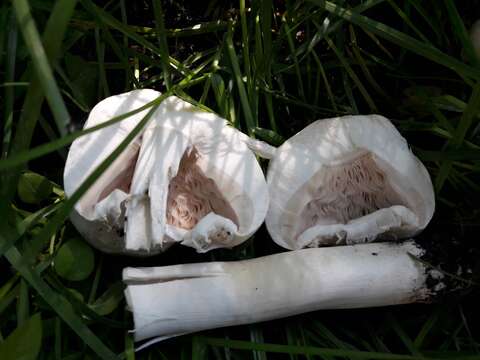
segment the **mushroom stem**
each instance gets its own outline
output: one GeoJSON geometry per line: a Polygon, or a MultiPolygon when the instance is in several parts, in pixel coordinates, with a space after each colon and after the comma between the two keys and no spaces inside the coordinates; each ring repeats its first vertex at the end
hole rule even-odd
{"type": "Polygon", "coordinates": [[[263,141],[252,138],[245,134],[241,133],[240,136],[242,140],[247,146],[247,147],[257,155],[263,158],[267,159],[271,159],[275,157],[276,152],[277,148],[263,141]]]}
{"type": "Polygon", "coordinates": [[[427,279],[436,274],[414,258],[423,256],[425,251],[411,240],[401,244],[387,243],[377,243],[349,246],[308,249],[278,254],[244,261],[203,263],[146,268],[126,268],[123,272],[123,280],[128,285],[125,292],[128,305],[133,313],[135,328],[134,332],[136,341],[157,337],[153,342],[176,336],[207,329],[264,321],[322,309],[362,308],[428,301],[436,293],[427,286],[427,279]]]}

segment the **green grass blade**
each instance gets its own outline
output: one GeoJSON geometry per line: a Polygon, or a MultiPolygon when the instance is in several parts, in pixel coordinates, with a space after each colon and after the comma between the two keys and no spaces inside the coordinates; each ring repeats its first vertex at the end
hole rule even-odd
{"type": "MultiPolygon", "coordinates": [[[[15,15],[12,11],[8,17],[7,48],[5,66],[5,82],[14,82],[15,78],[15,66],[17,50],[18,34],[15,15]]],[[[5,158],[9,151],[12,133],[14,105],[14,88],[12,87],[6,86],[4,90],[4,113],[3,136],[2,151],[1,158],[5,158]]]]}
{"type": "MultiPolygon", "coordinates": [[[[28,148],[32,138],[35,127],[37,123],[44,98],[43,88],[39,77],[33,75],[24,101],[21,115],[17,124],[14,138],[11,145],[10,154],[15,154],[28,148]]],[[[45,53],[51,63],[59,56],[61,50],[61,43],[66,30],[68,19],[71,15],[76,4],[76,0],[70,0],[57,2],[52,10],[43,35],[45,53]]],[[[0,214],[3,219],[8,209],[9,199],[11,199],[16,189],[17,180],[20,173],[21,168],[3,174],[2,185],[0,192],[3,201],[0,204],[0,214]]],[[[23,11],[28,11],[28,3],[22,0],[19,4],[23,11]],[[22,5],[27,5],[26,10],[22,5]]],[[[36,46],[41,48],[41,45],[35,44],[36,46]]],[[[36,33],[35,29],[32,30],[36,33]]]]}
{"type": "Polygon", "coordinates": [[[80,317],[76,314],[68,301],[62,296],[53,291],[38,274],[27,265],[23,263],[21,253],[13,246],[5,255],[8,260],[22,276],[57,313],[82,339],[97,355],[103,359],[116,359],[116,355],[104,345],[101,341],[83,322],[80,317]]]}
{"type": "Polygon", "coordinates": [[[253,128],[255,127],[255,123],[246,90],[245,89],[239,64],[238,57],[237,57],[233,43],[233,28],[234,27],[230,26],[226,37],[226,41],[227,49],[228,53],[232,67],[234,77],[236,82],[240,97],[240,99],[247,126],[248,134],[252,135],[253,128]]]}
{"type": "MultiPolygon", "coordinates": [[[[83,182],[78,188],[62,205],[55,214],[41,231],[33,240],[37,243],[45,243],[49,238],[55,234],[63,223],[68,217],[76,202],[82,197],[101,175],[111,164],[127,147],[134,138],[141,132],[143,128],[150,119],[158,105],[153,105],[149,111],[113,152],[103,161],[97,167],[83,182]]],[[[161,95],[157,101],[161,101],[172,93],[168,92],[161,95]]]]}
{"type": "Polygon", "coordinates": [[[429,44],[431,43],[427,37],[416,27],[405,12],[392,0],[387,0],[389,4],[400,17],[420,38],[424,43],[428,43],[429,44]]]}
{"type": "MultiPolygon", "coordinates": [[[[128,57],[127,60],[127,65],[129,65],[125,67],[125,77],[126,75],[125,84],[125,91],[128,91],[131,83],[135,78],[132,75],[129,64],[128,63],[128,57]]],[[[125,2],[125,0],[120,0],[120,5],[121,17],[122,23],[126,26],[128,26],[128,17],[125,2]]],[[[124,49],[130,48],[129,47],[129,41],[128,37],[124,34],[123,35],[123,43],[122,45],[124,49]]],[[[136,86],[138,89],[139,85],[138,87],[136,83],[136,86]]]]}
{"type": "Polygon", "coordinates": [[[55,320],[54,335],[55,333],[54,348],[55,360],[59,360],[61,359],[62,347],[61,349],[62,341],[61,320],[60,318],[56,317],[55,320]]]}
{"type": "Polygon", "coordinates": [[[2,285],[0,288],[0,301],[7,295],[17,282],[19,277],[18,273],[17,275],[13,275],[6,283],[2,283],[2,285]]]}
{"type": "Polygon", "coordinates": [[[338,110],[332,90],[323,66],[315,50],[313,50],[312,53],[315,61],[318,67],[319,72],[323,80],[327,94],[332,106],[333,110],[336,111],[338,110]]]}
{"type": "Polygon", "coordinates": [[[20,282],[20,286],[19,295],[17,301],[17,326],[21,326],[24,322],[28,320],[29,316],[29,309],[30,305],[29,300],[29,292],[27,283],[23,278],[20,282]]]}
{"type": "Polygon", "coordinates": [[[194,360],[202,360],[206,359],[207,348],[202,338],[198,336],[193,336],[192,339],[192,354],[191,359],[194,360]]]}
{"type": "Polygon", "coordinates": [[[24,219],[20,223],[16,224],[17,229],[16,236],[9,237],[9,241],[4,242],[0,243],[0,257],[4,255],[4,254],[10,247],[14,245],[16,241],[20,239],[24,235],[26,231],[30,229],[39,222],[51,213],[55,211],[60,205],[60,203],[55,203],[51,205],[41,209],[36,212],[31,214],[24,219]]]}
{"type": "MultiPolygon", "coordinates": [[[[448,144],[455,149],[458,149],[463,143],[468,130],[471,126],[473,121],[480,110],[480,82],[478,82],[474,88],[468,103],[462,115],[459,123],[454,133],[453,137],[449,140],[448,144]]],[[[443,162],[435,179],[435,187],[438,194],[440,192],[444,185],[452,168],[453,164],[451,160],[443,162]]]]}
{"type": "Polygon", "coordinates": [[[461,43],[467,57],[471,63],[478,67],[480,65],[479,60],[475,52],[472,42],[466,29],[462,19],[459,14],[454,1],[452,0],[444,0],[445,5],[450,21],[452,25],[453,31],[461,43]]]}
{"type": "Polygon", "coordinates": [[[348,62],[340,51],[328,37],[326,37],[326,40],[331,49],[333,50],[337,57],[349,76],[355,84],[363,97],[369,106],[372,112],[378,112],[377,107],[371,96],[363,85],[361,81],[353,70],[348,62]]]}
{"type": "Polygon", "coordinates": [[[287,41],[291,55],[293,59],[295,71],[297,78],[298,90],[302,100],[306,101],[303,81],[300,69],[300,67],[298,59],[295,53],[295,48],[291,34],[292,30],[289,25],[287,19],[285,19],[284,26],[287,41]]]}
{"type": "Polygon", "coordinates": [[[322,348],[306,346],[300,346],[284,345],[264,343],[257,343],[245,341],[222,339],[224,338],[215,338],[203,337],[202,342],[211,346],[243,350],[256,350],[274,353],[309,355],[345,357],[349,357],[353,359],[363,358],[384,360],[429,360],[429,357],[423,357],[406,355],[385,353],[350,350],[342,349],[322,348]]]}
{"type": "MultiPolygon", "coordinates": [[[[261,2],[260,14],[259,18],[261,25],[263,52],[261,68],[263,69],[263,76],[269,89],[272,89],[272,81],[271,64],[273,56],[272,51],[273,48],[272,43],[272,36],[271,32],[272,26],[272,19],[273,5],[272,0],[265,0],[261,2]]],[[[278,127],[276,122],[272,97],[270,93],[265,93],[265,99],[270,126],[273,131],[278,131],[278,127]]]]}
{"type": "MultiPolygon", "coordinates": [[[[106,25],[121,32],[122,33],[139,44],[142,45],[156,54],[161,54],[161,50],[143,37],[140,36],[129,27],[116,19],[111,15],[102,9],[95,5],[92,1],[88,0],[80,0],[85,9],[94,15],[98,20],[102,22],[106,25]]],[[[182,65],[182,63],[175,59],[169,56],[170,66],[178,71],[184,75],[191,75],[191,71],[187,68],[182,65]]]]}
{"type": "Polygon", "coordinates": [[[39,312],[37,313],[23,323],[22,325],[17,327],[4,341],[0,343],[0,354],[2,355],[2,359],[7,360],[34,360],[38,358],[42,344],[42,320],[39,312]]]}
{"type": "Polygon", "coordinates": [[[461,76],[467,76],[480,81],[480,69],[473,68],[458,60],[447,55],[438,49],[432,46],[419,41],[412,37],[407,35],[384,24],[339,6],[329,1],[315,0],[309,0],[328,11],[369,31],[381,37],[430,60],[446,67],[456,72],[461,76]]]}
{"type": "Polygon", "coordinates": [[[251,83],[251,76],[252,78],[250,61],[249,42],[249,37],[248,33],[246,13],[245,4],[245,0],[239,0],[240,4],[239,6],[240,18],[242,38],[242,46],[244,65],[244,73],[246,77],[247,81],[247,89],[250,89],[251,83]]]}
{"type": "MultiPolygon", "coordinates": [[[[323,27],[316,32],[308,42],[299,46],[297,50],[297,56],[303,54],[300,61],[312,51],[315,47],[325,36],[338,31],[345,22],[345,19],[339,19],[332,24],[326,27],[323,27]]],[[[368,0],[353,8],[352,11],[356,13],[361,13],[384,2],[385,0],[368,0]]],[[[329,23],[332,19],[328,19],[327,22],[329,23]]]]}
{"type": "Polygon", "coordinates": [[[410,352],[415,356],[422,357],[422,355],[415,346],[413,342],[399,323],[391,313],[387,314],[387,319],[389,324],[393,329],[403,343],[410,352]]]}
{"type": "MultiPolygon", "coordinates": [[[[66,128],[70,118],[68,111],[64,103],[59,89],[57,85],[50,66],[46,51],[43,46],[40,36],[37,30],[32,15],[31,17],[30,8],[27,0],[15,0],[13,4],[21,32],[22,32],[25,43],[30,55],[40,83],[42,87],[58,128],[61,135],[65,135],[67,132],[66,128]]],[[[72,14],[62,14],[64,19],[69,19],[72,14]]],[[[61,28],[61,24],[57,27],[61,28]]]]}
{"type": "Polygon", "coordinates": [[[428,317],[427,321],[424,323],[414,341],[413,344],[416,349],[421,349],[428,335],[434,327],[434,326],[437,322],[439,319],[440,315],[440,311],[438,310],[433,312],[432,312],[431,316],[428,317]]]}
{"type": "MultiPolygon", "coordinates": [[[[161,101],[161,99],[157,99],[148,103],[141,107],[115,117],[96,126],[69,134],[63,137],[45,144],[38,146],[27,151],[24,151],[8,158],[0,161],[0,171],[10,169],[34,159],[41,157],[64,147],[80,137],[101,129],[123,120],[133,115],[150,108],[161,101]]],[[[194,79],[187,78],[175,88],[179,89],[193,86],[205,80],[206,76],[202,75],[194,79]]]]}
{"type": "Polygon", "coordinates": [[[111,93],[110,92],[109,86],[107,81],[107,77],[104,60],[105,54],[105,43],[101,40],[100,31],[100,27],[96,27],[94,33],[95,39],[96,55],[97,53],[98,70],[100,81],[98,86],[99,90],[98,94],[99,94],[101,98],[109,97],[111,93]]]}
{"type": "Polygon", "coordinates": [[[10,305],[14,303],[18,296],[20,286],[18,283],[12,290],[7,293],[1,298],[0,299],[0,315],[3,314],[6,309],[10,307],[10,305]]]}
{"type": "Polygon", "coordinates": [[[164,20],[164,14],[160,0],[152,0],[155,18],[157,37],[158,38],[160,54],[162,63],[165,84],[168,91],[171,86],[169,53],[168,46],[166,36],[164,20]]]}

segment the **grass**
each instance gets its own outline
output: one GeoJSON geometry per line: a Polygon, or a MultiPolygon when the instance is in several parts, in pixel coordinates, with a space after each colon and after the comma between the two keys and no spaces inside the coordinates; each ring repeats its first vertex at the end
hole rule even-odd
{"type": "MultiPolygon", "coordinates": [[[[225,2],[114,1],[68,0],[63,1],[15,0],[0,7],[0,59],[1,154],[0,171],[0,353],[16,357],[15,348],[26,346],[25,335],[35,346],[21,354],[26,358],[55,359],[113,358],[130,359],[450,359],[480,359],[478,289],[474,287],[448,294],[437,303],[389,308],[318,312],[255,325],[213,330],[172,339],[136,353],[130,332],[131,318],[122,296],[121,269],[126,266],[148,266],[201,261],[242,259],[279,252],[263,228],[250,241],[231,251],[217,250],[203,256],[179,247],[149,259],[108,256],[88,247],[95,257],[95,266],[84,280],[72,281],[59,277],[52,263],[60,247],[79,236],[67,218],[75,203],[149,120],[149,114],[68,200],[61,188],[65,152],[72,140],[132,115],[134,111],[86,131],[80,129],[90,109],[105,96],[147,86],[162,91],[163,96],[139,110],[154,109],[165,96],[176,93],[224,117],[247,134],[277,145],[316,119],[348,114],[377,112],[391,118],[426,165],[435,183],[438,207],[433,223],[419,238],[427,243],[444,242],[460,243],[476,266],[470,269],[475,279],[480,275],[478,243],[480,176],[480,63],[468,37],[468,28],[475,22],[476,1],[428,0],[287,1],[225,2]],[[34,201],[22,197],[17,186],[29,180],[34,201]]],[[[444,254],[452,258],[459,254],[444,254]]]]}

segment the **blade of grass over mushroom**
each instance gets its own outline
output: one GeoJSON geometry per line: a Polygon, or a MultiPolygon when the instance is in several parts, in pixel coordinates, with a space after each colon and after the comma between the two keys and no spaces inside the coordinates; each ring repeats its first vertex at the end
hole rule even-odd
{"type": "Polygon", "coordinates": [[[340,357],[348,357],[354,359],[362,359],[401,360],[429,360],[428,357],[397,354],[349,350],[343,349],[327,348],[323,348],[307,346],[300,346],[284,345],[264,343],[258,343],[245,341],[224,339],[220,338],[199,337],[199,341],[205,344],[216,347],[222,347],[241,350],[255,350],[273,353],[289,354],[310,355],[340,357]]]}
{"type": "Polygon", "coordinates": [[[62,205],[46,225],[33,240],[37,243],[42,243],[47,241],[50,237],[54,235],[69,215],[75,204],[88,190],[117,157],[122,153],[134,138],[140,133],[162,101],[173,93],[178,88],[182,88],[181,84],[173,87],[168,91],[164,93],[156,99],[157,103],[152,106],[148,112],[129,134],[125,138],[115,150],[103,161],[99,165],[85,180],[78,188],[68,199],[64,201],[62,205]]]}
{"type": "Polygon", "coordinates": [[[383,23],[373,20],[367,17],[341,7],[329,1],[315,0],[309,0],[328,11],[371,32],[396,44],[401,47],[409,50],[432,61],[444,66],[454,71],[461,76],[465,76],[480,80],[480,69],[474,68],[444,53],[438,49],[430,45],[424,43],[414,38],[388,26],[383,23]]]}
{"type": "MultiPolygon", "coordinates": [[[[160,97],[160,98],[148,103],[143,106],[124,114],[122,114],[100,124],[90,128],[81,130],[67,135],[63,137],[45,144],[36,147],[29,150],[18,153],[0,161],[0,171],[6,170],[25,163],[32,160],[48,154],[64,147],[80,137],[114,124],[142,111],[151,108],[152,106],[160,104],[164,97],[160,97]]],[[[194,79],[186,78],[177,85],[175,85],[173,91],[195,85],[204,81],[208,76],[202,75],[194,79]]]]}
{"type": "MultiPolygon", "coordinates": [[[[59,228],[69,215],[75,204],[83,195],[95,182],[101,175],[111,164],[127,147],[134,138],[138,135],[149,120],[159,105],[153,105],[149,111],[113,152],[93,171],[70,197],[64,202],[55,215],[34,239],[40,243],[45,241],[53,235],[59,228]]],[[[171,95],[171,91],[168,91],[159,97],[162,100],[171,95]]]]}
{"type": "Polygon", "coordinates": [[[164,14],[160,0],[152,0],[155,18],[157,38],[158,38],[160,54],[162,63],[164,79],[167,90],[171,87],[170,71],[169,66],[170,68],[169,54],[167,41],[165,33],[164,14]]]}

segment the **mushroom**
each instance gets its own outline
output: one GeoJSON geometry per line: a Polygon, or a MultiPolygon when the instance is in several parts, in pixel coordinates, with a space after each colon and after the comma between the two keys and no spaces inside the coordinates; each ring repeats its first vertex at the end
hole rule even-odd
{"type": "Polygon", "coordinates": [[[123,272],[123,279],[127,286],[125,292],[128,307],[132,311],[135,327],[133,331],[136,341],[157,337],[138,349],[157,341],[184,334],[213,328],[259,322],[322,309],[338,309],[372,307],[428,301],[443,288],[442,275],[436,270],[427,269],[424,262],[417,261],[414,257],[422,257],[426,252],[413,242],[409,241],[401,244],[391,243],[377,243],[292,251],[244,261],[203,263],[145,268],[126,268],[123,272]]]}
{"type": "Polygon", "coordinates": [[[412,153],[406,141],[387,118],[378,115],[348,116],[315,121],[279,147],[269,165],[267,180],[271,200],[266,219],[267,229],[275,242],[288,249],[369,242],[379,239],[401,239],[413,236],[426,227],[433,215],[435,205],[433,187],[428,173],[424,166],[412,153]]]}
{"type": "MultiPolygon", "coordinates": [[[[177,241],[200,252],[205,252],[215,248],[236,246],[249,238],[263,222],[269,204],[268,191],[263,173],[253,153],[247,146],[246,135],[228,125],[227,121],[211,113],[201,111],[196,107],[172,95],[161,103],[141,133],[99,178],[75,206],[71,219],[78,230],[92,245],[106,252],[145,255],[159,253],[177,241]]],[[[122,121],[84,136],[74,141],[69,151],[64,174],[65,194],[70,196],[92,172],[126,137],[148,110],[144,110],[122,121]]],[[[158,98],[161,94],[153,90],[143,89],[109,97],[96,105],[89,116],[84,128],[91,127],[138,108],[158,98]]]]}

